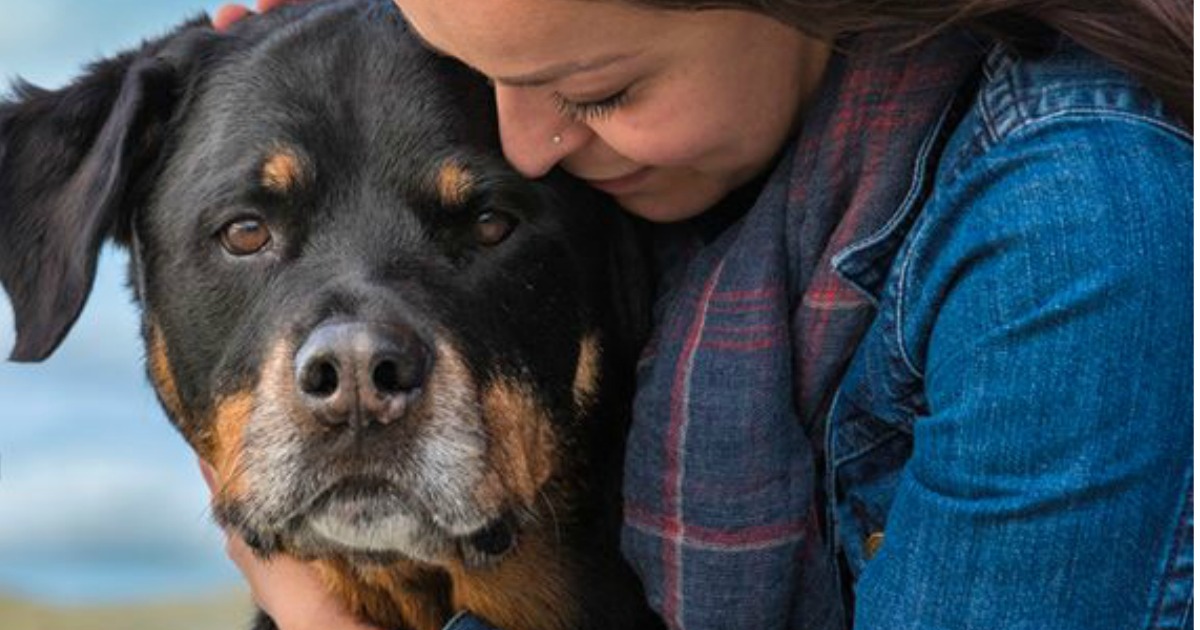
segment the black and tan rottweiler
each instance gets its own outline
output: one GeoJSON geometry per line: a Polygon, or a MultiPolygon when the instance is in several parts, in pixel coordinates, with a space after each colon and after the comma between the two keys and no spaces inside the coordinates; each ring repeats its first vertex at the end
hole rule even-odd
{"type": "Polygon", "coordinates": [[[635,233],[628,221],[564,177],[533,183],[522,180],[501,159],[488,87],[468,70],[421,48],[389,2],[364,0],[300,6],[245,20],[228,33],[215,33],[202,17],[120,56],[100,61],[67,88],[48,92],[21,84],[0,108],[0,276],[15,308],[17,335],[13,360],[37,361],[51,354],[78,316],[91,288],[99,248],[110,239],[130,251],[129,281],[141,310],[149,377],[168,416],[198,454],[219,472],[214,515],[266,557],[282,551],[318,561],[331,588],[363,617],[387,628],[435,629],[464,609],[508,630],[655,627],[637,582],[618,554],[620,449],[628,415],[635,350],[644,329],[646,284],[635,233]]]}

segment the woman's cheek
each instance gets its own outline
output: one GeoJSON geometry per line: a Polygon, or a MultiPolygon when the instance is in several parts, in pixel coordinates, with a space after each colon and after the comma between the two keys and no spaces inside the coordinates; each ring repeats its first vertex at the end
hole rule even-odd
{"type": "Polygon", "coordinates": [[[608,128],[597,132],[615,152],[640,165],[663,167],[683,167],[694,168],[703,166],[711,155],[718,154],[735,146],[722,136],[734,132],[697,117],[694,106],[688,111],[680,111],[674,116],[641,116],[622,121],[615,118],[607,124],[608,128]]]}

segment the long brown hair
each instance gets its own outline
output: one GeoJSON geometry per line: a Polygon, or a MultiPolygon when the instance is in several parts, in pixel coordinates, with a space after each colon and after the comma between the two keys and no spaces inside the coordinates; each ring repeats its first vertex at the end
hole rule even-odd
{"type": "Polygon", "coordinates": [[[995,38],[1016,43],[1026,41],[1031,33],[1044,33],[1047,28],[1057,31],[1130,73],[1162,99],[1170,111],[1191,130],[1193,123],[1193,0],[624,0],[635,4],[672,9],[738,8],[765,13],[809,33],[824,36],[899,26],[917,26],[927,37],[950,27],[966,27],[995,38]]]}

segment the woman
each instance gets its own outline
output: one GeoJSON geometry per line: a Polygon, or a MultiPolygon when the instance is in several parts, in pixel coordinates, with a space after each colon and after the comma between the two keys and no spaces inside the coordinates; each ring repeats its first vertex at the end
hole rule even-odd
{"type": "MultiPolygon", "coordinates": [[[[626,210],[658,223],[662,273],[655,334],[642,362],[627,464],[625,551],[667,625],[680,628],[1191,628],[1191,207],[1191,5],[1175,0],[1111,2],[913,2],[612,0],[396,0],[414,28],[431,46],[472,66],[494,82],[505,157],[524,175],[538,177],[557,165],[613,196],[626,210]]],[[[329,601],[305,566],[288,560],[260,564],[235,539],[230,549],[262,605],[283,629],[361,627],[329,601]]],[[[220,26],[247,12],[227,7],[217,15],[220,26]]]]}

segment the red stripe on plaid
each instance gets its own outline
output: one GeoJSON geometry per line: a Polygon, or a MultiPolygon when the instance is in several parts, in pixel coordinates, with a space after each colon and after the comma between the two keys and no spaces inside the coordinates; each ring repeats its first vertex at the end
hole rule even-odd
{"type": "Polygon", "coordinates": [[[792,540],[808,531],[813,523],[808,518],[768,525],[760,525],[732,530],[711,528],[675,522],[669,517],[658,515],[646,509],[627,505],[625,515],[626,522],[644,531],[665,537],[669,535],[680,537],[687,545],[714,548],[726,548],[730,550],[763,547],[792,540]]]}
{"type": "Polygon", "coordinates": [[[824,305],[839,304],[851,301],[866,302],[858,293],[843,285],[838,287],[835,277],[829,276],[821,279],[823,286],[810,288],[803,296],[803,303],[810,305],[824,305]]]}
{"type": "Polygon", "coordinates": [[[682,621],[678,616],[680,612],[680,584],[681,560],[678,547],[682,544],[681,534],[683,527],[682,500],[679,492],[683,478],[683,466],[679,455],[684,452],[689,397],[688,386],[693,364],[703,333],[709,305],[724,266],[723,260],[711,274],[697,303],[696,315],[689,327],[687,337],[681,349],[672,386],[670,408],[670,422],[664,446],[666,457],[666,473],[664,477],[664,504],[670,512],[663,526],[663,556],[664,592],[662,617],[673,628],[682,628],[682,621]]]}

